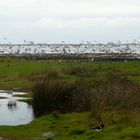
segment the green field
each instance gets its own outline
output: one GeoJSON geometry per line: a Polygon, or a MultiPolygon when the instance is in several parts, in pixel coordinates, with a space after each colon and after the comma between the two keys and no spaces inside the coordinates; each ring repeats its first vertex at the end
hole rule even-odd
{"type": "MultiPolygon", "coordinates": [[[[120,139],[129,140],[136,140],[140,139],[140,113],[139,108],[135,109],[124,109],[118,108],[114,110],[114,107],[111,107],[103,110],[102,116],[105,127],[102,132],[96,132],[89,129],[89,125],[92,121],[92,116],[91,112],[56,114],[45,115],[35,120],[31,123],[27,125],[23,126],[17,126],[13,127],[7,126],[0,126],[0,137],[4,137],[15,140],[20,140],[24,139],[26,140],[30,139],[34,139],[65,140],[90,140],[94,139],[99,140],[122,140],[120,139]],[[47,138],[43,137],[43,133],[48,132],[53,132],[57,134],[52,138],[47,138]]],[[[96,62],[68,61],[64,61],[60,62],[56,60],[52,60],[28,61],[21,59],[20,60],[7,58],[8,59],[0,59],[0,89],[10,89],[19,88],[27,90],[30,92],[34,82],[40,79],[45,79],[47,78],[52,79],[67,80],[73,83],[77,84],[79,83],[91,87],[96,87],[100,83],[107,83],[116,79],[126,79],[137,85],[140,85],[140,62],[96,62]]]]}
{"type": "Polygon", "coordinates": [[[85,79],[90,77],[90,74],[93,74],[93,76],[96,76],[96,79],[104,78],[104,75],[110,71],[119,71],[120,75],[126,75],[132,80],[136,82],[140,83],[140,62],[90,62],[70,61],[62,61],[60,64],[58,60],[54,61],[45,60],[35,61],[30,61],[14,59],[1,59],[0,62],[0,89],[17,88],[23,88],[27,89],[31,87],[32,82],[30,79],[31,76],[43,72],[49,69],[58,72],[60,78],[74,80],[77,78],[83,78],[85,79]],[[72,67],[77,67],[80,66],[84,68],[82,72],[78,74],[69,74],[68,72],[64,72],[68,69],[72,67]],[[86,68],[88,68],[89,69],[91,73],[86,73],[86,68]]]}
{"type": "Polygon", "coordinates": [[[1,126],[0,129],[0,136],[3,137],[12,138],[12,140],[20,140],[24,139],[26,140],[35,138],[35,137],[41,140],[42,138],[46,139],[48,139],[43,137],[43,133],[48,132],[55,132],[56,134],[57,135],[50,139],[57,140],[90,140],[94,139],[99,140],[119,140],[123,139],[128,140],[138,140],[140,139],[140,135],[139,133],[140,129],[139,122],[140,124],[139,118],[140,116],[138,112],[123,112],[117,111],[119,112],[107,112],[103,114],[104,118],[105,126],[104,130],[101,132],[97,132],[89,129],[88,122],[89,124],[89,118],[90,114],[86,112],[84,113],[74,113],[59,115],[50,115],[41,117],[38,119],[32,122],[31,124],[23,126],[11,127],[1,126]]]}

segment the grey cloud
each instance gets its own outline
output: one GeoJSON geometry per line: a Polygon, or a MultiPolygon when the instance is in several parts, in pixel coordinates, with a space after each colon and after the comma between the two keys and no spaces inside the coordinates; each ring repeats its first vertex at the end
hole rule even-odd
{"type": "Polygon", "coordinates": [[[139,36],[138,28],[140,28],[140,0],[0,0],[0,35],[2,34],[14,42],[19,42],[24,39],[40,41],[45,41],[47,40],[51,42],[58,42],[62,40],[70,41],[91,40],[95,39],[101,41],[115,40],[120,39],[125,40],[137,37],[139,36]]]}

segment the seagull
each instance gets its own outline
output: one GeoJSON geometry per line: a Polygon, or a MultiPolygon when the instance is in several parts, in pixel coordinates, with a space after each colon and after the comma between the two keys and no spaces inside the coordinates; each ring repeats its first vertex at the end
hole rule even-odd
{"type": "Polygon", "coordinates": [[[89,128],[98,132],[103,130],[104,126],[104,124],[103,124],[93,127],[91,127],[89,128]]]}
{"type": "Polygon", "coordinates": [[[61,41],[62,44],[65,44],[65,41],[61,41]]]}
{"type": "Polygon", "coordinates": [[[9,94],[12,96],[8,99],[10,99],[7,105],[10,106],[16,106],[17,102],[17,101],[13,94],[13,93],[12,89],[10,92],[9,90],[9,94]]]}
{"type": "Polygon", "coordinates": [[[28,41],[24,40],[23,39],[24,43],[28,43],[26,42],[28,41]]]}
{"type": "Polygon", "coordinates": [[[91,42],[87,41],[87,44],[91,44],[91,42]]]}

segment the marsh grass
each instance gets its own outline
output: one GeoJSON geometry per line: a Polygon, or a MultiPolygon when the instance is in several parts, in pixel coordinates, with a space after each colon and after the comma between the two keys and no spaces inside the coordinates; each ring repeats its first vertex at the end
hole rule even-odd
{"type": "Polygon", "coordinates": [[[62,73],[61,70],[53,67],[50,68],[40,72],[34,72],[29,75],[28,74],[28,79],[31,81],[36,81],[48,79],[60,79],[62,77],[62,73]]]}
{"type": "Polygon", "coordinates": [[[64,140],[67,138],[71,140],[75,139],[80,140],[86,140],[98,139],[111,140],[115,138],[118,140],[121,139],[139,139],[140,137],[139,133],[140,129],[139,125],[140,119],[139,111],[140,103],[140,91],[139,87],[140,81],[140,62],[97,62],[93,62],[67,61],[69,62],[63,61],[60,63],[53,61],[49,63],[48,61],[36,61],[14,60],[9,61],[4,59],[0,64],[0,87],[7,88],[22,87],[23,85],[30,88],[31,83],[34,83],[33,90],[34,101],[35,110],[37,114],[35,115],[39,116],[47,113],[47,115],[41,117],[34,120],[31,124],[20,126],[11,127],[9,126],[0,126],[0,135],[5,138],[6,137],[13,138],[18,137],[19,140],[27,138],[23,137],[40,137],[44,131],[55,131],[60,132],[57,136],[52,139],[58,140],[59,139],[64,140]],[[97,123],[97,125],[102,122],[106,125],[102,133],[97,133],[89,130],[89,125],[97,123]],[[63,95],[67,95],[67,93],[71,95],[67,97],[73,97],[68,99],[63,95]],[[69,87],[75,87],[75,89],[71,91],[69,87]],[[67,113],[68,112],[74,112],[72,111],[79,112],[81,113],[67,113]],[[54,100],[55,95],[57,97],[57,101],[54,100]],[[62,102],[63,99],[69,102],[62,102]],[[61,90],[66,92],[59,93],[61,90]],[[65,113],[65,110],[67,114],[58,114],[61,113],[65,113]],[[82,112],[87,110],[90,112],[82,112]],[[66,88],[68,90],[63,90],[66,88]],[[10,67],[7,65],[10,64],[10,67]]]}
{"type": "Polygon", "coordinates": [[[123,78],[111,80],[104,82],[103,82],[97,86],[97,87],[93,89],[93,93],[95,102],[98,102],[99,106],[102,108],[106,107],[116,109],[136,109],[140,107],[140,102],[139,104],[140,96],[140,89],[139,85],[136,84],[131,81],[126,77],[123,77],[123,78]]]}
{"type": "MultiPolygon", "coordinates": [[[[42,75],[43,78],[37,79],[37,81],[33,87],[33,104],[35,111],[37,115],[42,115],[48,113],[57,112],[61,113],[72,112],[76,111],[77,112],[87,111],[91,110],[95,116],[99,116],[96,118],[101,118],[100,115],[102,111],[110,109],[116,110],[123,109],[127,109],[125,110],[131,109],[131,110],[140,108],[140,102],[139,104],[140,96],[140,88],[138,84],[130,80],[128,76],[115,67],[110,67],[108,71],[100,73],[101,75],[97,76],[98,71],[95,71],[89,67],[77,66],[75,70],[75,66],[70,68],[70,74],[75,74],[80,76],[80,78],[74,82],[72,80],[66,79],[65,80],[60,76],[60,72],[54,69],[49,71],[45,71],[42,75]],[[89,78],[84,78],[79,75],[87,76],[88,74],[89,78]]],[[[62,70],[61,73],[63,76],[62,70]]]]}
{"type": "Polygon", "coordinates": [[[43,114],[55,112],[63,113],[76,111],[78,112],[85,111],[90,109],[90,101],[91,103],[90,92],[87,90],[86,90],[79,86],[77,86],[72,83],[68,81],[60,80],[52,80],[48,79],[50,80],[42,80],[35,83],[33,87],[33,105],[36,116],[39,116],[43,114]]]}
{"type": "Polygon", "coordinates": [[[88,77],[92,75],[93,77],[96,72],[97,72],[97,68],[91,67],[89,66],[91,65],[86,64],[88,65],[84,64],[80,64],[82,65],[75,65],[68,68],[63,69],[63,72],[69,75],[71,75],[83,77],[88,77]]]}

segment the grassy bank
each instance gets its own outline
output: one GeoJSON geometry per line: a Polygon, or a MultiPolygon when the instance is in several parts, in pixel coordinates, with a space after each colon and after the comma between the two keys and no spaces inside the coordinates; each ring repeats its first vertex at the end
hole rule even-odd
{"type": "Polygon", "coordinates": [[[55,133],[55,137],[51,138],[48,139],[54,140],[94,140],[92,139],[101,140],[119,140],[123,139],[128,140],[136,140],[140,139],[140,133],[139,135],[140,128],[139,123],[140,125],[140,115],[137,111],[133,112],[127,111],[117,111],[119,112],[108,111],[103,114],[104,121],[105,127],[103,131],[101,132],[97,132],[89,129],[89,124],[92,120],[90,113],[86,112],[84,113],[78,113],[58,114],[54,114],[41,117],[37,119],[28,125],[22,126],[8,127],[10,126],[0,126],[0,136],[2,137],[9,138],[13,140],[31,140],[35,138],[41,140],[42,138],[45,140],[47,138],[42,136],[44,133],[49,132],[53,132],[55,133]]]}

